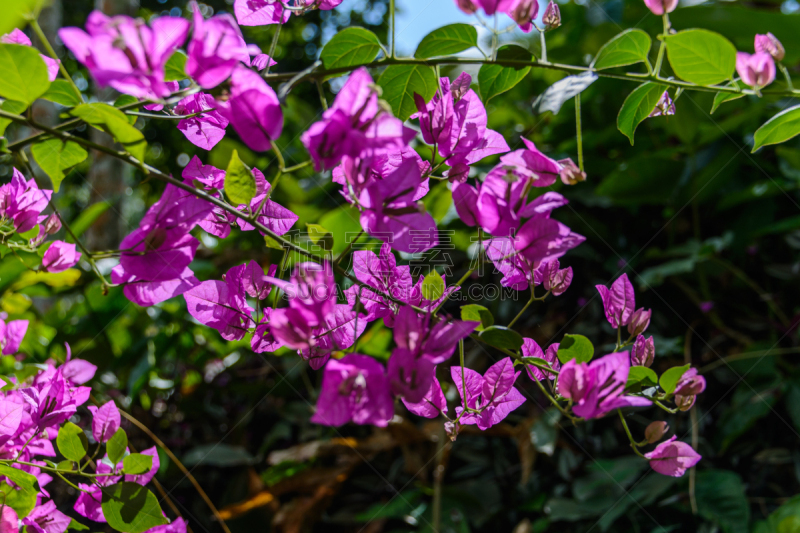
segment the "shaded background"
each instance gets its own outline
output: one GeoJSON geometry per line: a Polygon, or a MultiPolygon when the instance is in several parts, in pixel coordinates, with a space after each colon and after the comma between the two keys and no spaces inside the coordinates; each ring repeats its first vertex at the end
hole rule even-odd
{"type": "MultiPolygon", "coordinates": [[[[320,377],[293,354],[252,354],[248,341],[225,343],[216,331],[193,323],[181,297],[146,310],[129,303],[117,288],[105,296],[89,271],[54,286],[39,283],[10,255],[0,263],[0,306],[12,317],[32,320],[23,348],[33,362],[63,356],[63,343],[100,368],[94,384],[154,431],[185,463],[224,514],[232,531],[327,532],[431,531],[435,508],[441,513],[441,531],[665,532],[670,531],[789,533],[800,531],[800,485],[800,373],[798,369],[798,274],[800,270],[800,143],[798,139],[750,155],[753,131],[767,119],[797,101],[745,98],[725,104],[711,116],[712,94],[692,93],[679,97],[676,116],[646,120],[638,129],[635,147],[615,128],[616,113],[634,84],[601,78],[583,93],[583,137],[588,181],[571,188],[553,186],[572,201],[554,215],[588,240],[561,260],[576,272],[572,287],[561,297],[537,304],[518,324],[520,331],[543,345],[559,341],[565,332],[586,334],[600,350],[612,351],[614,338],[594,288],[627,271],[637,288],[637,305],[652,308],[657,372],[686,361],[698,366],[709,382],[693,412],[674,417],[652,408],[631,418],[638,439],[647,423],[661,418],[703,455],[694,481],[659,476],[633,455],[615,417],[573,427],[563,423],[525,376],[517,382],[529,400],[490,432],[465,431],[452,446],[446,444],[440,423],[411,418],[400,404],[396,411],[402,420],[384,430],[365,427],[322,428],[308,423],[320,377]]],[[[95,155],[95,166],[85,163],[70,174],[55,197],[58,206],[93,249],[115,248],[164,188],[135,171],[95,155]]],[[[800,4],[790,2],[720,2],[680,8],[671,16],[675,28],[703,27],[725,34],[740,50],[752,51],[753,34],[773,31],[784,44],[797,81],[800,76],[800,4]]],[[[488,104],[490,127],[501,132],[514,150],[523,134],[555,158],[576,157],[575,110],[569,103],[556,115],[533,115],[531,101],[564,74],[535,68],[521,84],[488,104]]],[[[563,27],[548,34],[548,58],[562,63],[587,64],[603,43],[622,29],[636,26],[656,35],[662,23],[637,0],[561,4],[563,27]]],[[[321,45],[343,26],[365,25],[386,41],[388,1],[345,0],[337,10],[293,18],[280,34],[274,72],[299,71],[316,58],[321,45]]],[[[344,231],[359,231],[328,176],[304,171],[283,176],[273,198],[300,215],[296,229],[321,222],[341,244],[344,231]]],[[[177,175],[195,153],[205,162],[225,169],[232,148],[272,180],[277,167],[270,154],[254,154],[232,133],[208,154],[188,143],[172,123],[138,119],[149,143],[148,163],[177,175]]],[[[266,266],[282,259],[254,233],[235,232],[224,242],[204,235],[193,268],[199,279],[217,279],[232,265],[252,259],[266,266]]],[[[458,11],[450,0],[400,0],[397,50],[410,54],[426,32],[452,21],[476,22],[458,11]]],[[[162,453],[159,479],[195,532],[220,531],[208,509],[178,468],[162,453]]],[[[308,158],[297,137],[320,113],[315,87],[304,83],[289,96],[281,145],[290,165],[308,158]]],[[[456,218],[446,185],[439,183],[425,200],[443,229],[452,230],[454,276],[464,273],[472,231],[456,218]]],[[[186,2],[105,0],[98,7],[148,18],[158,13],[187,15],[186,2]]],[[[67,0],[43,14],[50,34],[61,25],[82,25],[95,2],[67,0]]],[[[379,324],[367,330],[358,349],[385,360],[392,349],[391,332],[379,324]]],[[[527,299],[527,292],[516,299],[475,301],[490,308],[498,323],[507,323],[527,299]]],[[[482,371],[500,356],[468,342],[467,365],[482,371]]],[[[243,28],[246,39],[268,51],[275,27],[243,28]]],[[[57,48],[81,88],[92,92],[86,71],[57,48]]],[[[503,36],[539,52],[538,38],[515,33],[503,36]]],[[[45,102],[34,110],[40,120],[58,120],[58,111],[45,102]]],[[[233,11],[228,2],[204,2],[205,14],[233,11]]],[[[136,448],[152,446],[147,435],[127,426],[136,448]]],[[[8,179],[14,161],[0,158],[0,175],[8,179]]],[[[489,272],[466,283],[496,283],[499,277],[489,272]]],[[[462,302],[452,302],[444,309],[457,316],[462,302]]],[[[12,372],[16,362],[6,356],[3,371],[12,372]]],[[[56,493],[69,508],[75,495],[56,493]]],[[[325,86],[330,100],[341,80],[325,86]]],[[[96,98],[113,100],[115,95],[98,91],[96,98]]],[[[28,133],[10,129],[11,139],[28,133]]],[[[486,172],[496,157],[479,166],[486,172]]]]}

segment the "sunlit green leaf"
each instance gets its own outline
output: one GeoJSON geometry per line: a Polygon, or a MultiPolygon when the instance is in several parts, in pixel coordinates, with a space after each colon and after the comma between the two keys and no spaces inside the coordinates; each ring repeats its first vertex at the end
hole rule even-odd
{"type": "Polygon", "coordinates": [[[55,192],[59,191],[61,183],[65,176],[65,171],[82,162],[88,157],[88,154],[82,146],[72,141],[64,141],[60,139],[49,139],[36,143],[31,146],[31,152],[37,163],[50,178],[55,192]]]}
{"type": "Polygon", "coordinates": [[[250,202],[256,194],[256,185],[254,176],[250,168],[242,162],[238,155],[238,151],[234,150],[229,161],[224,181],[224,191],[230,202],[235,206],[243,204],[249,206],[250,202]]]}
{"type": "Polygon", "coordinates": [[[131,124],[125,114],[118,109],[104,103],[93,103],[89,104],[82,104],[71,110],[70,114],[101,130],[106,131],[118,142],[123,145],[128,152],[139,161],[143,161],[146,149],[146,144],[143,134],[131,124]]]}
{"type": "Polygon", "coordinates": [[[559,345],[557,356],[561,363],[566,363],[571,360],[575,359],[579,363],[589,362],[592,358],[594,354],[594,347],[589,339],[582,335],[576,335],[566,334],[559,345]]]}
{"type": "Polygon", "coordinates": [[[416,50],[415,57],[420,58],[428,58],[455,54],[477,45],[478,34],[476,28],[469,24],[458,23],[437,28],[423,38],[416,50]]]}
{"type": "Polygon", "coordinates": [[[67,459],[75,462],[79,462],[85,457],[88,450],[88,440],[82,429],[71,422],[67,422],[59,429],[56,441],[59,452],[67,459]]]}
{"type": "Polygon", "coordinates": [[[800,134],[800,104],[781,112],[773,117],[755,132],[754,145],[752,152],[754,152],[763,146],[781,143],[786,141],[800,134]]]}
{"type": "Polygon", "coordinates": [[[50,85],[47,68],[38,51],[34,47],[15,44],[0,43],[0,96],[5,98],[22,102],[29,105],[47,91],[50,85]]]}
{"type": "Polygon", "coordinates": [[[154,527],[169,523],[163,515],[156,496],[145,487],[132,482],[122,482],[102,489],[102,509],[109,526],[123,533],[142,533],[154,527]]]}
{"type": "Polygon", "coordinates": [[[686,81],[701,85],[712,85],[728,80],[734,72],[736,57],[736,48],[728,39],[717,33],[702,29],[688,29],[666,37],[667,53],[670,65],[677,76],[686,81]]]}
{"type": "MultiPolygon", "coordinates": [[[[486,103],[492,98],[511,89],[523,80],[530,71],[531,66],[504,66],[497,64],[483,64],[479,70],[478,79],[482,100],[486,103]]],[[[500,48],[497,53],[497,60],[528,62],[532,61],[532,55],[528,50],[516,45],[508,45],[500,48]]]]}
{"type": "Polygon", "coordinates": [[[73,107],[80,104],[82,101],[78,97],[69,81],[62,79],[57,79],[51,82],[49,89],[40,97],[42,98],[62,105],[66,107],[73,107]]]}
{"type": "Polygon", "coordinates": [[[628,96],[624,102],[619,112],[617,119],[617,125],[619,130],[628,137],[632,146],[634,143],[634,133],[639,124],[649,116],[655,108],[659,100],[665,89],[665,86],[647,82],[634,89],[628,96]]]}
{"type": "Polygon", "coordinates": [[[338,32],[323,48],[320,57],[326,69],[341,68],[370,63],[375,59],[381,49],[380,41],[374,33],[364,28],[358,27],[349,27],[338,32]]]}
{"type": "Polygon", "coordinates": [[[596,57],[594,64],[594,68],[598,70],[629,65],[641,62],[647,61],[651,45],[651,37],[645,32],[638,29],[628,29],[617,35],[610,40],[601,48],[596,57]]]}
{"type": "Polygon", "coordinates": [[[402,120],[406,120],[412,114],[416,112],[416,107],[414,101],[414,93],[418,94],[427,101],[431,99],[437,90],[437,80],[432,67],[420,65],[390,65],[383,73],[378,80],[378,84],[383,90],[382,96],[391,107],[395,115],[402,120]]]}

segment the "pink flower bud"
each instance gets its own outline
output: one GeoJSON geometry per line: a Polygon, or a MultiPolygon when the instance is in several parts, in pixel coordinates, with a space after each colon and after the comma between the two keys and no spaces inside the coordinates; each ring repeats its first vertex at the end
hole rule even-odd
{"type": "Polygon", "coordinates": [[[674,398],[674,402],[680,411],[687,411],[692,408],[694,404],[696,399],[696,395],[690,395],[686,396],[680,395],[676,395],[674,398]]]}
{"type": "Polygon", "coordinates": [[[42,271],[54,273],[61,272],[75,265],[80,259],[82,254],[76,251],[76,245],[66,243],[62,241],[54,241],[44,254],[40,268],[42,271]]]}
{"type": "Polygon", "coordinates": [[[668,91],[664,91],[660,99],[653,110],[650,114],[649,117],[665,116],[674,115],[676,110],[674,102],[669,95],[668,91]]]}
{"type": "Polygon", "coordinates": [[[655,353],[654,350],[654,340],[652,336],[647,339],[645,339],[643,335],[638,335],[631,350],[631,365],[649,367],[653,362],[655,353]]]}
{"type": "Polygon", "coordinates": [[[653,14],[660,16],[666,13],[670,13],[675,10],[678,4],[678,0],[645,0],[645,5],[650,9],[653,14]]]}
{"type": "Polygon", "coordinates": [[[772,33],[767,33],[766,35],[758,34],[755,37],[754,47],[756,52],[761,52],[768,53],[776,61],[782,61],[785,55],[785,49],[779,40],[772,33]]]}
{"type": "Polygon", "coordinates": [[[627,327],[629,334],[633,336],[643,333],[649,325],[652,311],[641,308],[635,311],[631,317],[631,319],[627,327]]]}
{"type": "Polygon", "coordinates": [[[774,81],[776,74],[776,67],[772,56],[765,52],[758,52],[752,55],[742,52],[738,52],[736,58],[736,70],[744,84],[757,88],[761,88],[766,86],[774,81]]]}
{"type": "Polygon", "coordinates": [[[539,7],[538,0],[517,0],[507,12],[510,17],[519,25],[522,26],[530,24],[533,19],[535,19],[538,14],[539,7]]]}
{"type": "Polygon", "coordinates": [[[457,7],[467,14],[473,14],[478,10],[478,6],[470,0],[456,0],[457,7]]]}
{"type": "Polygon", "coordinates": [[[653,444],[659,441],[669,430],[669,426],[666,422],[662,421],[656,421],[651,423],[646,427],[645,432],[645,437],[648,443],[653,444]]]}
{"type": "Polygon", "coordinates": [[[560,10],[557,4],[552,0],[550,0],[544,12],[542,21],[548,31],[557,28],[561,25],[561,17],[560,10]]]}
{"type": "Polygon", "coordinates": [[[56,233],[61,229],[62,225],[60,218],[57,214],[53,213],[54,214],[49,215],[45,221],[42,226],[43,231],[48,235],[52,235],[56,233]]]}
{"type": "Polygon", "coordinates": [[[561,169],[559,175],[562,182],[566,185],[575,185],[575,184],[586,180],[586,173],[581,171],[577,165],[569,158],[567,159],[557,161],[561,165],[561,169]]]}
{"type": "Polygon", "coordinates": [[[678,381],[674,393],[676,396],[681,395],[681,396],[696,395],[701,393],[705,390],[706,384],[705,378],[699,375],[696,368],[689,368],[681,377],[678,381]]]}

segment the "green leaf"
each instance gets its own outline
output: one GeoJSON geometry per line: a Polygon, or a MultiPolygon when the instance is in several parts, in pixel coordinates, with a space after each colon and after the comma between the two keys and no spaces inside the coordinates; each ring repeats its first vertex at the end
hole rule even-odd
{"type": "MultiPolygon", "coordinates": [[[[27,108],[27,104],[13,100],[4,100],[0,106],[0,109],[9,113],[20,115],[27,108]]],[[[4,135],[6,129],[12,121],[6,118],[0,118],[0,136],[4,135]]]]}
{"type": "Polygon", "coordinates": [[[71,519],[70,523],[67,528],[68,530],[83,531],[88,531],[90,528],[76,521],[75,519],[71,519]]]}
{"type": "Polygon", "coordinates": [[[416,50],[415,57],[424,59],[439,56],[443,56],[455,54],[478,45],[478,37],[477,30],[474,26],[467,24],[460,23],[445,26],[434,30],[423,38],[416,50]]]}
{"type": "Polygon", "coordinates": [[[776,115],[758,129],[755,133],[755,137],[754,146],[751,152],[754,152],[763,146],[781,143],[786,141],[800,134],[800,105],[788,109],[776,115]]]}
{"type": "Polygon", "coordinates": [[[390,106],[396,117],[404,121],[417,111],[414,101],[414,93],[419,94],[426,101],[431,100],[437,89],[437,79],[431,67],[419,65],[392,65],[387,67],[378,80],[378,85],[383,89],[383,97],[390,106]]]}
{"type": "Polygon", "coordinates": [[[728,39],[717,33],[701,29],[688,29],[666,37],[667,53],[670,65],[677,76],[686,81],[700,85],[713,85],[730,79],[735,68],[736,56],[736,48],[728,39]]]}
{"type": "Polygon", "coordinates": [[[332,233],[322,226],[317,224],[306,224],[309,238],[313,243],[319,245],[323,250],[328,251],[333,249],[334,240],[332,233]]]}
{"type": "Polygon", "coordinates": [[[234,149],[227,167],[224,183],[224,190],[228,198],[232,205],[237,206],[242,204],[249,206],[251,200],[256,194],[256,186],[255,179],[249,167],[243,163],[238,154],[237,150],[234,149]]]}
{"type": "Polygon", "coordinates": [[[168,59],[165,65],[165,81],[179,81],[187,78],[188,77],[185,72],[185,66],[187,58],[186,54],[180,50],[176,50],[168,59]]]}
{"type": "Polygon", "coordinates": [[[65,176],[65,171],[70,168],[84,161],[88,156],[87,152],[77,143],[70,141],[63,141],[59,139],[49,139],[37,143],[31,146],[31,152],[34,158],[41,168],[50,178],[55,192],[59,192],[60,184],[65,176]]]}
{"type": "Polygon", "coordinates": [[[106,450],[109,459],[113,465],[117,465],[123,458],[127,448],[128,440],[126,432],[120,427],[106,444],[106,450]]]}
{"type": "Polygon", "coordinates": [[[143,134],[131,124],[125,114],[118,109],[104,103],[92,103],[90,104],[82,104],[71,110],[70,114],[99,129],[108,133],[134,157],[140,161],[144,161],[146,144],[143,134]]]}
{"type": "Polygon", "coordinates": [[[319,223],[322,227],[328,228],[331,232],[333,237],[333,246],[332,251],[335,256],[342,253],[351,241],[353,241],[362,230],[359,220],[359,213],[355,207],[345,204],[335,209],[328,212],[320,218],[319,223]]]}
{"type": "Polygon", "coordinates": [[[491,327],[494,323],[494,319],[492,314],[486,307],[475,304],[470,304],[461,307],[461,319],[465,321],[477,321],[481,324],[475,329],[478,331],[482,331],[487,328],[491,327]]]}
{"type": "Polygon", "coordinates": [[[513,330],[503,326],[490,326],[482,331],[479,336],[485,343],[498,348],[502,348],[510,350],[519,350],[522,346],[524,342],[523,338],[520,334],[513,330]]]}
{"type": "Polygon", "coordinates": [[[88,440],[82,429],[71,422],[67,422],[59,429],[56,441],[59,451],[65,458],[71,461],[78,462],[85,457],[88,450],[88,440]]]}
{"type": "Polygon", "coordinates": [[[57,79],[51,82],[49,89],[40,97],[67,107],[73,107],[82,103],[82,100],[78,98],[72,86],[67,80],[61,79],[57,79]]]}
{"type": "Polygon", "coordinates": [[[130,475],[137,475],[147,473],[152,469],[153,461],[153,457],[149,455],[145,455],[137,453],[133,453],[123,458],[123,473],[130,475]]]}
{"type": "Polygon", "coordinates": [[[102,505],[103,514],[111,527],[123,533],[142,533],[156,526],[167,524],[168,520],[163,515],[156,496],[145,487],[132,482],[122,482],[102,489],[102,505]]]}
{"type": "Polygon", "coordinates": [[[15,44],[0,44],[0,96],[5,98],[22,102],[29,105],[46,92],[50,85],[47,68],[38,51],[34,47],[15,44]]]}
{"type": "MultiPolygon", "coordinates": [[[[483,64],[479,70],[478,81],[482,98],[485,104],[492,98],[511,89],[524,79],[530,71],[531,66],[507,67],[496,64],[483,64]]],[[[516,45],[507,45],[500,48],[497,53],[497,60],[532,61],[532,55],[528,50],[516,45]]]]}
{"type": "Polygon", "coordinates": [[[746,497],[745,488],[739,475],[734,472],[723,470],[706,470],[697,472],[696,481],[696,497],[698,513],[705,518],[717,523],[727,533],[746,533],[750,531],[748,526],[750,518],[750,505],[746,497]]]}
{"type": "Polygon", "coordinates": [[[659,380],[659,383],[662,389],[668,394],[673,393],[679,380],[688,369],[691,366],[688,364],[683,366],[670,368],[662,374],[659,380]]]}
{"type": "MultiPolygon", "coordinates": [[[[114,102],[113,107],[118,108],[122,108],[123,106],[128,106],[135,103],[138,103],[139,100],[135,97],[125,94],[121,94],[114,102]]],[[[126,118],[131,125],[135,125],[137,120],[137,116],[128,114],[124,114],[126,118]]],[[[139,107],[131,108],[126,108],[126,110],[134,111],[138,111],[139,107]]]]}
{"type": "Polygon", "coordinates": [[[580,335],[574,335],[566,334],[560,343],[557,354],[559,361],[564,364],[573,359],[580,363],[588,362],[592,359],[594,352],[594,348],[590,340],[584,336],[580,335]]]}
{"type": "Polygon", "coordinates": [[[75,469],[75,463],[69,460],[65,460],[60,462],[55,466],[60,470],[64,470],[71,471],[75,469]]]}
{"type": "Polygon", "coordinates": [[[646,82],[635,89],[630,93],[624,102],[619,112],[617,119],[617,126],[620,131],[629,138],[632,146],[634,143],[634,134],[636,129],[641,122],[646,119],[655,108],[659,100],[665,89],[665,86],[656,84],[650,82],[646,82]]]}
{"type": "Polygon", "coordinates": [[[650,36],[644,31],[637,29],[628,29],[617,35],[607,42],[599,51],[594,62],[594,68],[598,70],[634,64],[647,61],[652,42],[650,36]]]}
{"type": "Polygon", "coordinates": [[[424,279],[421,288],[422,297],[431,301],[436,301],[443,296],[445,289],[444,281],[440,274],[435,270],[431,270],[429,273],[424,279]]]}
{"type": "Polygon", "coordinates": [[[646,387],[651,387],[658,384],[658,376],[652,369],[642,366],[632,366],[629,373],[626,388],[632,388],[637,386],[646,387]]]}
{"type": "Polygon", "coordinates": [[[365,64],[372,62],[381,50],[381,45],[379,39],[373,32],[361,27],[351,27],[338,32],[323,48],[320,57],[326,69],[342,68],[365,64]]]}
{"type": "MultiPolygon", "coordinates": [[[[93,204],[82,210],[78,216],[70,225],[73,234],[78,238],[96,222],[98,218],[104,214],[111,206],[111,202],[106,201],[102,201],[93,204]]],[[[74,243],[74,240],[71,235],[66,235],[66,242],[74,243]]]]}
{"type": "MultiPolygon", "coordinates": [[[[735,100],[743,97],[746,95],[742,93],[726,92],[719,92],[715,95],[710,113],[713,114],[722,103],[735,100]]],[[[745,88],[738,78],[736,78],[731,86],[734,86],[740,89],[745,88]]]]}
{"type": "Polygon", "coordinates": [[[0,485],[0,492],[5,494],[4,503],[16,511],[19,518],[23,518],[27,516],[36,505],[37,495],[39,491],[38,482],[35,476],[19,469],[4,465],[0,465],[0,474],[6,477],[15,484],[17,488],[12,488],[8,483],[4,482],[0,485]]]}

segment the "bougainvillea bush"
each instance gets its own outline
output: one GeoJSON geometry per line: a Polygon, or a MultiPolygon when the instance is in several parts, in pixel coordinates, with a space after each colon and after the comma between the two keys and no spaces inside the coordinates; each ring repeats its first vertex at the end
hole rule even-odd
{"type": "MultiPolygon", "coordinates": [[[[325,0],[237,0],[218,6],[193,2],[131,14],[75,9],[76,25],[52,22],[54,7],[15,0],[7,8],[7,32],[0,39],[0,124],[5,182],[0,189],[3,384],[0,402],[0,533],[107,529],[128,533],[215,530],[342,531],[542,531],[576,521],[577,530],[628,528],[668,532],[700,523],[701,530],[749,531],[750,509],[740,476],[715,464],[761,419],[773,413],[800,440],[795,430],[773,406],[782,395],[796,426],[800,386],[760,362],[779,346],[793,354],[794,306],[764,289],[748,275],[749,259],[721,257],[729,247],[759,257],[758,237],[796,229],[797,215],[771,219],[769,229],[703,238],[705,190],[733,160],[776,154],[789,183],[732,180],[717,211],[798,188],[800,114],[791,74],[800,52],[757,18],[752,28],[718,18],[688,23],[676,1],[645,1],[630,8],[644,17],[613,34],[586,26],[576,5],[519,0],[456,0],[455,6],[472,21],[436,28],[403,54],[397,18],[423,6],[325,0]],[[665,224],[624,257],[605,241],[610,220],[630,208],[640,211],[615,229],[614,244],[625,248],[651,220],[648,206],[664,204],[665,224]],[[756,292],[759,318],[743,329],[742,295],[713,297],[710,285],[734,277],[732,292],[756,292]],[[662,263],[640,272],[636,256],[668,227],[668,247],[647,252],[662,263]],[[731,410],[715,437],[706,416],[735,389],[731,410]],[[496,476],[515,481],[465,483],[494,456],[496,476]],[[679,245],[673,224],[690,205],[692,238],[679,245]],[[697,134],[689,116],[737,111],[697,134]],[[737,150],[706,145],[722,137],[747,140],[737,150]],[[230,480],[204,470],[245,468],[247,475],[230,480]],[[709,371],[729,370],[725,389],[708,382],[709,371]],[[524,89],[537,74],[549,82],[532,95],[524,89]],[[566,53],[565,45],[578,34],[584,54],[566,53]],[[680,509],[654,518],[645,505],[680,509]],[[698,271],[699,292],[679,276],[698,271]],[[757,364],[742,371],[730,363],[758,357],[757,364]],[[676,311],[688,297],[698,318],[676,311]],[[660,293],[653,289],[672,276],[674,288],[660,293]],[[672,128],[668,142],[654,140],[661,128],[672,128]],[[769,374],[755,389],[745,376],[769,374]],[[719,315],[726,304],[733,310],[733,325],[719,315]],[[703,357],[692,357],[693,342],[707,348],[703,357]],[[609,128],[597,109],[617,115],[609,128]],[[714,329],[708,341],[697,332],[708,324],[714,329]],[[463,465],[447,480],[449,461],[463,465]],[[234,399],[246,388],[255,399],[234,399]],[[377,481],[388,493],[367,489],[377,481]],[[235,431],[238,445],[223,442],[235,431]]],[[[784,493],[761,497],[758,531],[795,532],[800,504],[784,493]]],[[[794,447],[750,445],[766,464],[798,463],[794,447]]],[[[788,27],[800,22],[785,5],[788,27]]]]}

